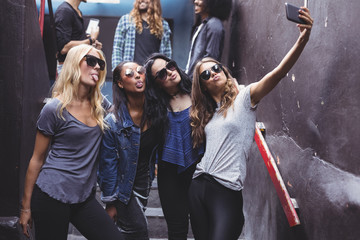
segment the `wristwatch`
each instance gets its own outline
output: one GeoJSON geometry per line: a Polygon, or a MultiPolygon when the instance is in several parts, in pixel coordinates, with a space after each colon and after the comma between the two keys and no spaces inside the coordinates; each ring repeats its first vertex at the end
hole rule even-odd
{"type": "Polygon", "coordinates": [[[93,44],[93,40],[90,35],[88,39],[89,39],[89,45],[92,45],[93,44]]]}

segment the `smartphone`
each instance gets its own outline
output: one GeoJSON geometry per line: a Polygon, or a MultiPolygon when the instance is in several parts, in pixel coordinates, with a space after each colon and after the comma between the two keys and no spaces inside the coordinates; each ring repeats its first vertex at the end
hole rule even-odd
{"type": "Polygon", "coordinates": [[[94,28],[95,29],[99,24],[99,19],[91,18],[89,21],[88,28],[87,26],[86,34],[90,35],[91,34],[91,30],[94,28]]]}
{"type": "Polygon", "coordinates": [[[299,18],[299,12],[300,8],[295,6],[288,3],[285,3],[286,12],[286,16],[288,20],[297,23],[302,24],[306,24],[306,23],[303,19],[299,18]]]}

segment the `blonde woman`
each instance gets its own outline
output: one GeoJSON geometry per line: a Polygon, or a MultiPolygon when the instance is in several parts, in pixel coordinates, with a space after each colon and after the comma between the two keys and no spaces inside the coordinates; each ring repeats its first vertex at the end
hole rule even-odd
{"type": "Polygon", "coordinates": [[[162,17],[162,13],[160,0],[134,0],[134,6],[130,13],[123,16],[120,19],[117,26],[114,37],[112,57],[112,69],[114,70],[118,64],[124,61],[131,61],[136,62],[142,65],[150,54],[159,52],[170,58],[172,54],[170,37],[171,31],[167,22],[162,17]]]}
{"type": "Polygon", "coordinates": [[[96,161],[103,132],[106,127],[103,120],[102,96],[100,90],[105,80],[106,72],[106,63],[102,52],[89,45],[80,45],[70,49],[64,63],[62,71],[54,86],[51,100],[46,103],[39,116],[37,123],[37,130],[34,151],[27,170],[21,211],[20,222],[25,235],[29,236],[28,229],[34,219],[35,226],[36,240],[54,239],[67,240],[69,221],[88,239],[124,239],[104,210],[95,198],[96,174],[97,168],[96,161]]]}
{"type": "Polygon", "coordinates": [[[302,52],[308,41],[312,27],[313,21],[307,8],[302,7],[299,13],[300,17],[307,22],[303,24],[298,24],[300,34],[295,44],[277,67],[266,75],[259,81],[242,88],[238,87],[228,70],[217,61],[211,58],[204,58],[196,64],[193,77],[191,119],[194,147],[205,143],[206,149],[203,157],[196,167],[189,191],[190,212],[192,229],[196,240],[238,239],[244,223],[242,190],[246,172],[246,162],[255,132],[256,106],[279,82],[293,66],[302,52]]]}

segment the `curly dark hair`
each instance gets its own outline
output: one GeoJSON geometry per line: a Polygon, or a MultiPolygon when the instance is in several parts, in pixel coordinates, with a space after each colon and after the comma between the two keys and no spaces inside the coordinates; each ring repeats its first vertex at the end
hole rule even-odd
{"type": "MultiPolygon", "coordinates": [[[[122,121],[121,116],[119,116],[120,109],[122,105],[122,104],[127,105],[128,101],[126,93],[124,89],[118,86],[118,82],[122,82],[121,74],[123,67],[126,63],[131,63],[134,61],[123,61],[117,65],[113,71],[113,83],[112,87],[113,93],[113,99],[114,109],[113,111],[115,116],[117,120],[122,121]]],[[[142,129],[148,120],[148,124],[151,124],[151,116],[146,114],[146,110],[144,115],[143,113],[143,115],[141,121],[141,126],[140,126],[142,129]]],[[[144,109],[146,109],[146,98],[145,100],[144,109]]],[[[133,62],[139,65],[141,65],[135,62],[133,62]]]]}
{"type": "Polygon", "coordinates": [[[203,3],[205,8],[208,12],[210,16],[216,17],[223,21],[223,20],[227,20],[230,14],[232,6],[232,0],[203,0],[203,3]]]}
{"type": "MultiPolygon", "coordinates": [[[[222,21],[227,20],[229,17],[231,12],[232,6],[232,0],[203,0],[203,5],[205,9],[209,14],[209,16],[218,18],[222,21]]],[[[202,21],[200,16],[198,14],[195,19],[195,24],[193,25],[191,33],[193,34],[194,31],[196,27],[200,25],[202,21]]]]}

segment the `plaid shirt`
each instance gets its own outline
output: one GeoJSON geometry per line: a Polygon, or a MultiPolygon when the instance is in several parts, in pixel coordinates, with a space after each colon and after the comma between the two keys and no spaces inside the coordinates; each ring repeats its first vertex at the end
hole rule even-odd
{"type": "MultiPolygon", "coordinates": [[[[113,45],[112,60],[112,70],[120,63],[123,61],[133,61],[134,58],[135,44],[136,28],[134,23],[130,19],[130,15],[126,14],[120,18],[115,33],[113,45]]],[[[170,28],[168,24],[165,20],[162,20],[164,32],[161,41],[159,52],[170,58],[171,58],[172,52],[170,38],[171,32],[170,28]]]]}

